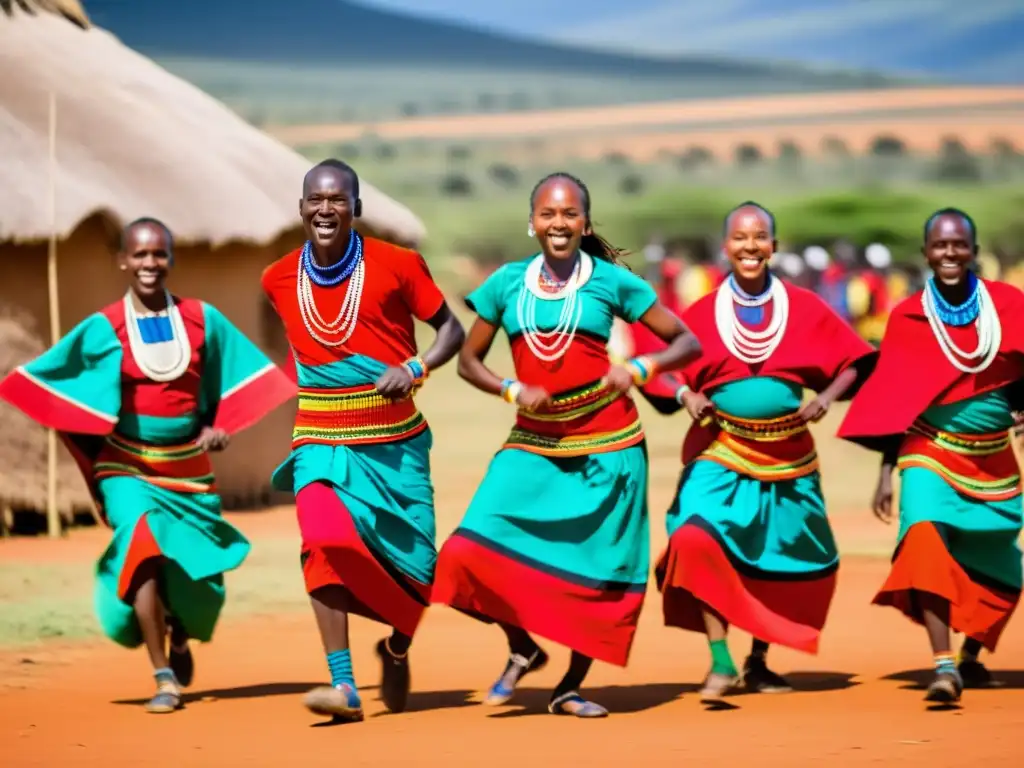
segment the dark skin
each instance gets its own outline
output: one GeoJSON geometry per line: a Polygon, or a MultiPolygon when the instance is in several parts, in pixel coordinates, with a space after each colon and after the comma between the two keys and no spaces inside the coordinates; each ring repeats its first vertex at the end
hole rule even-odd
{"type": "MultiPolygon", "coordinates": [[[[768,279],[768,265],[777,248],[771,218],[757,207],[744,207],[732,213],[726,223],[724,248],[738,286],[749,295],[760,295],[765,291],[768,279]]],[[[804,405],[799,414],[805,423],[819,422],[826,414],[832,402],[846,392],[856,379],[857,371],[851,367],[842,372],[826,389],[804,405]]],[[[714,405],[704,393],[687,390],[682,396],[683,403],[691,417],[700,424],[714,415],[714,405]]],[[[725,640],[727,628],[723,618],[708,606],[704,606],[703,614],[706,632],[711,641],[725,640]]],[[[754,640],[754,650],[763,654],[767,649],[767,643],[754,640]]],[[[709,678],[709,687],[718,682],[709,678]]]]}
{"type": "MultiPolygon", "coordinates": [[[[569,179],[556,178],[548,181],[537,191],[531,216],[531,224],[541,248],[548,271],[563,281],[571,276],[578,259],[581,239],[593,232],[585,210],[582,190],[569,179]]],[[[641,317],[641,322],[670,346],[650,357],[659,370],[675,370],[701,353],[699,342],[675,314],[658,302],[641,317]]],[[[497,333],[497,327],[477,317],[459,354],[458,374],[478,389],[495,395],[500,394],[502,380],[483,363],[497,333]]],[[[568,671],[554,691],[554,697],[581,686],[592,662],[588,657],[573,650],[568,671]]],[[[543,411],[551,407],[551,394],[543,387],[523,386],[518,398],[518,405],[528,411],[543,411]]],[[[512,625],[500,624],[513,650],[528,657],[538,648],[526,632],[512,625]]],[[[603,381],[609,389],[623,393],[635,385],[629,368],[617,365],[610,368],[603,381]]],[[[566,708],[571,711],[581,705],[567,703],[566,708]]]]}
{"type": "MultiPolygon", "coordinates": [[[[303,196],[299,203],[301,217],[307,237],[312,244],[314,256],[320,266],[329,266],[341,260],[346,252],[352,234],[354,222],[361,212],[361,202],[358,195],[358,182],[353,176],[340,169],[331,167],[316,167],[307,173],[303,185],[303,196]]],[[[465,338],[464,328],[445,303],[427,322],[436,332],[435,341],[422,356],[424,364],[432,371],[450,361],[458,351],[465,338]]],[[[384,396],[400,399],[408,397],[415,381],[405,366],[391,366],[376,381],[376,388],[384,396]]]]}
{"type": "MultiPolygon", "coordinates": [[[[566,279],[573,273],[582,237],[593,233],[584,207],[582,191],[570,180],[555,177],[538,190],[530,221],[549,271],[560,279],[566,279]]],[[[681,367],[700,353],[700,344],[678,317],[660,303],[656,303],[639,320],[668,345],[665,350],[649,356],[659,371],[670,371],[681,367]]],[[[491,394],[501,394],[502,379],[483,363],[497,333],[497,327],[477,317],[459,354],[458,374],[478,389],[491,394]]],[[[526,410],[542,412],[551,406],[551,394],[541,387],[523,385],[517,403],[526,410]]],[[[632,373],[626,366],[611,366],[603,381],[611,390],[624,393],[634,385],[632,373]]]]}
{"type": "MultiPolygon", "coordinates": [[[[922,253],[935,276],[938,290],[945,299],[955,306],[962,304],[969,298],[967,277],[971,264],[978,254],[978,247],[969,224],[959,215],[947,214],[936,218],[927,234],[922,253]]],[[[914,593],[914,599],[921,612],[934,654],[949,652],[951,647],[949,622],[950,606],[946,599],[934,594],[919,591],[914,593]]],[[[891,524],[893,517],[893,497],[892,476],[896,465],[902,437],[895,437],[883,452],[878,481],[872,502],[872,513],[885,524],[891,524]]],[[[1021,413],[1014,413],[1015,422],[1021,424],[1021,413]]],[[[976,642],[971,646],[976,652],[981,648],[976,642]]]]}
{"type": "MultiPolygon", "coordinates": [[[[354,176],[339,168],[320,166],[308,171],[303,184],[303,196],[299,203],[300,214],[307,237],[311,242],[315,259],[322,266],[330,266],[343,258],[348,248],[355,221],[361,214],[361,202],[358,192],[358,181],[354,176]]],[[[343,586],[329,586],[318,590],[311,595],[311,601],[326,653],[349,648],[348,617],[351,595],[343,586]]],[[[421,357],[430,372],[452,360],[465,340],[465,331],[446,303],[427,322],[436,332],[434,342],[421,357]]],[[[387,397],[404,400],[411,392],[415,380],[405,366],[391,366],[374,383],[379,393],[387,397]]],[[[405,653],[411,641],[409,637],[395,631],[389,640],[391,650],[397,654],[405,653]]]]}
{"type": "MultiPolygon", "coordinates": [[[[168,231],[163,227],[148,221],[130,226],[123,234],[123,246],[117,258],[120,270],[127,273],[132,302],[137,310],[157,312],[167,308],[166,280],[173,265],[173,243],[168,231]]],[[[167,612],[160,594],[163,558],[151,558],[138,567],[124,600],[134,607],[146,648],[154,669],[166,668],[169,664],[165,644],[168,631],[166,617],[167,612]]],[[[229,437],[227,432],[204,425],[196,439],[196,444],[209,451],[221,451],[228,445],[229,437]]],[[[171,634],[171,645],[183,653],[187,647],[188,635],[178,626],[171,634]]]]}
{"type": "MultiPolygon", "coordinates": [[[[768,265],[777,248],[777,244],[769,217],[757,207],[740,208],[731,215],[727,222],[724,248],[739,287],[750,295],[759,295],[765,291],[768,277],[768,265]]],[[[807,423],[817,423],[826,415],[831,404],[845,393],[856,380],[857,374],[855,369],[847,368],[823,391],[801,408],[800,416],[807,423]]],[[[712,415],[714,408],[709,398],[700,392],[686,391],[682,397],[684,405],[693,419],[700,423],[712,415]]]]}
{"type": "MultiPolygon", "coordinates": [[[[124,245],[117,257],[119,268],[129,275],[129,287],[134,305],[138,310],[158,312],[167,308],[166,280],[173,266],[173,244],[166,228],[145,221],[131,227],[124,233],[123,240],[124,245]]],[[[228,433],[210,426],[203,426],[196,440],[197,445],[207,450],[220,451],[227,447],[229,440],[228,433]]]]}

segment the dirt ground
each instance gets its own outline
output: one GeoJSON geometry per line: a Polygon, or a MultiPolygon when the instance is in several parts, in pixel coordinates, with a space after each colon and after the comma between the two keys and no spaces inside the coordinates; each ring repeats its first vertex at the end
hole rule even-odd
{"type": "MultiPolygon", "coordinates": [[[[773,648],[770,657],[776,670],[790,675],[799,692],[784,696],[739,696],[732,711],[704,712],[694,692],[710,664],[706,642],[699,636],[661,627],[658,595],[652,588],[628,669],[596,664],[586,692],[613,712],[607,720],[591,723],[546,714],[548,692],[562,673],[568,653],[549,643],[553,661],[546,670],[528,679],[514,706],[492,710],[472,702],[500,671],[506,654],[501,633],[441,607],[430,609],[412,651],[413,689],[408,713],[388,715],[375,697],[379,671],[372,649],[383,628],[353,618],[354,667],[369,715],[363,724],[325,728],[300,705],[303,692],[325,681],[327,670],[312,618],[301,594],[294,509],[228,515],[254,543],[254,555],[241,570],[228,576],[229,606],[213,643],[196,648],[197,676],[184,710],[166,718],[149,715],[140,707],[153,688],[144,651],[127,652],[104,640],[50,640],[22,649],[0,646],[0,766],[294,766],[327,760],[345,765],[499,766],[512,765],[675,765],[691,757],[710,765],[802,766],[824,758],[841,765],[1020,766],[1024,758],[1024,618],[1013,621],[992,664],[1007,685],[999,690],[967,692],[961,710],[928,712],[917,685],[932,660],[924,633],[893,611],[869,605],[884,577],[896,527],[877,523],[865,508],[877,473],[877,457],[832,438],[845,409],[838,405],[816,429],[831,520],[844,558],[837,595],[817,658],[773,648]],[[256,614],[230,612],[257,591],[274,592],[273,608],[256,614]],[[294,592],[294,600],[280,608],[274,600],[294,592]]],[[[433,465],[440,541],[455,528],[512,417],[485,395],[443,386],[424,389],[422,406],[434,429],[433,465]]],[[[6,595],[27,594],[43,611],[61,586],[25,593],[21,574],[72,573],[83,589],[62,597],[84,611],[91,563],[107,543],[106,530],[77,530],[58,542],[42,538],[0,540],[0,575],[7,573],[6,595]]],[[[673,494],[679,470],[679,442],[687,420],[658,418],[641,402],[651,461],[651,543],[656,554],[665,543],[663,514],[673,494]]],[[[750,639],[738,632],[731,641],[735,658],[742,660],[750,639]]]]}
{"type": "MultiPolygon", "coordinates": [[[[661,627],[657,594],[650,595],[628,670],[596,664],[586,691],[614,713],[608,720],[592,723],[548,715],[543,706],[565,663],[566,652],[549,644],[554,663],[527,682],[513,706],[490,710],[473,702],[501,668],[504,652],[501,634],[444,608],[430,610],[412,652],[414,681],[408,713],[385,714],[373,691],[380,671],[371,649],[382,629],[355,618],[352,635],[355,670],[363,688],[368,717],[363,724],[324,727],[301,707],[302,692],[324,680],[326,670],[311,616],[300,613],[224,622],[214,642],[196,649],[198,673],[184,710],[166,718],[148,715],[140,706],[152,689],[144,652],[129,653],[106,642],[42,645],[28,650],[0,652],[0,765],[291,766],[327,759],[343,764],[476,766],[486,764],[673,765],[692,757],[711,765],[795,766],[826,758],[833,765],[1020,765],[1024,755],[1024,621],[1013,622],[993,663],[1006,687],[966,693],[961,710],[928,711],[918,687],[931,660],[923,632],[891,610],[868,605],[886,571],[886,559],[852,556],[843,560],[837,597],[818,658],[773,649],[773,666],[789,675],[799,692],[783,696],[737,696],[732,711],[704,712],[694,692],[708,665],[708,650],[702,638],[661,627]]],[[[105,539],[103,531],[84,531],[65,541],[17,540],[0,544],[3,562],[93,559],[105,539]]],[[[253,538],[292,530],[293,511],[286,507],[266,514],[231,516],[253,538]]],[[[849,542],[869,529],[862,515],[837,515],[839,540],[849,542]]],[[[737,632],[732,642],[735,657],[742,658],[749,638],[737,632]]]]}

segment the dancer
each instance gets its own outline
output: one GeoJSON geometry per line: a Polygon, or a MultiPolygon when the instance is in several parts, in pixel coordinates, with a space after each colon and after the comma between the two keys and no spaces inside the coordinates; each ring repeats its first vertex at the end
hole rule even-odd
{"type": "Polygon", "coordinates": [[[134,221],[124,229],[118,263],[130,280],[125,298],[86,318],[43,355],[11,372],[0,385],[0,397],[44,426],[57,430],[78,464],[102,516],[113,532],[112,540],[97,562],[94,601],[100,625],[107,637],[130,649],[145,643],[154,670],[157,692],[145,707],[152,713],[170,713],[182,707],[181,689],[191,684],[195,668],[188,639],[209,642],[226,598],[223,573],[241,565],[251,548],[244,535],[223,519],[208,451],[224,450],[231,435],[251,425],[296,394],[294,385],[211,304],[170,295],[164,284],[174,262],[172,233],[159,221],[147,218],[134,221]]]}
{"type": "MultiPolygon", "coordinates": [[[[810,291],[785,284],[767,268],[776,247],[774,218],[764,207],[747,201],[725,218],[725,251],[732,266],[731,276],[714,292],[684,312],[684,321],[704,343],[704,355],[680,371],[676,399],[695,419],[682,446],[684,466],[676,498],[666,517],[670,544],[656,567],[666,625],[707,634],[713,663],[701,693],[702,701],[713,706],[741,680],[727,647],[727,626],[733,623],[756,638],[743,669],[743,680],[750,691],[779,692],[791,689],[785,680],[768,668],[765,657],[770,642],[815,654],[834,590],[838,558],[821,491],[818,458],[808,425],[821,419],[835,400],[850,396],[873,365],[875,352],[824,303],[810,291]],[[814,399],[802,406],[804,388],[818,392],[814,399]]],[[[664,391],[664,380],[652,383],[664,391]]]]}
{"type": "Polygon", "coordinates": [[[900,469],[899,538],[890,574],[873,603],[895,607],[927,630],[934,655],[935,675],[925,695],[928,701],[950,703],[959,700],[963,688],[988,684],[991,676],[976,656],[983,646],[992,652],[1019,598],[1022,580],[1021,553],[1017,543],[1022,523],[1021,475],[1010,442],[1009,429],[1020,420],[1024,380],[1024,294],[1007,284],[979,279],[970,267],[977,252],[977,232],[971,217],[956,209],[943,209],[931,216],[925,225],[923,253],[933,273],[924,288],[895,307],[882,342],[878,367],[851,405],[838,436],[882,453],[880,474],[873,502],[874,514],[885,523],[891,522],[893,468],[900,469]],[[967,636],[959,668],[951,650],[950,628],[967,636]]]}
{"type": "Polygon", "coordinates": [[[352,222],[362,214],[357,172],[341,161],[327,160],[310,169],[304,180],[300,211],[308,242],[264,270],[263,289],[282,321],[293,353],[300,394],[290,457],[273,473],[273,487],[296,493],[304,578],[327,658],[332,685],[311,690],[304,701],[311,711],[343,721],[361,721],[364,712],[354,679],[349,646],[348,613],[355,613],[389,625],[394,632],[375,647],[382,665],[381,699],[391,712],[403,711],[411,685],[407,653],[428,599],[436,559],[434,507],[429,458],[433,437],[413,398],[430,373],[454,357],[465,336],[419,253],[358,234],[352,222]],[[423,357],[417,355],[414,319],[429,323],[438,335],[423,357]]]}
{"type": "Polygon", "coordinates": [[[592,232],[589,194],[582,182],[563,172],[545,177],[532,192],[529,233],[539,241],[540,254],[505,265],[465,299],[477,317],[459,359],[459,374],[480,390],[499,396],[519,408],[515,428],[493,460],[460,526],[440,551],[433,600],[500,625],[508,637],[511,658],[485,700],[491,705],[508,702],[522,676],[545,665],[547,657],[527,632],[534,632],[572,648],[570,668],[551,696],[549,712],[584,717],[605,717],[606,709],[579,696],[578,690],[594,658],[625,666],[645,593],[649,563],[647,503],[647,456],[643,430],[628,390],[661,370],[672,370],[699,353],[699,344],[678,318],[663,307],[647,282],[615,263],[619,252],[592,232]],[[631,323],[639,319],[670,345],[664,351],[611,367],[606,346],[615,315],[631,323]],[[510,338],[516,378],[503,380],[482,362],[500,327],[510,338]]]}

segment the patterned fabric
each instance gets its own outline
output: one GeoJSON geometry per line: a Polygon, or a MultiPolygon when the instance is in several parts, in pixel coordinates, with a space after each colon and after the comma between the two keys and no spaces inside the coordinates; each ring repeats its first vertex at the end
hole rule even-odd
{"type": "Polygon", "coordinates": [[[357,387],[326,389],[300,389],[298,407],[292,440],[292,449],[311,443],[334,445],[366,443],[383,443],[406,439],[422,432],[427,428],[427,422],[414,403],[412,394],[401,401],[381,396],[372,384],[357,387]]]}
{"type": "Polygon", "coordinates": [[[1021,494],[1021,477],[1008,430],[978,434],[956,433],[939,430],[920,419],[913,426],[902,444],[897,466],[901,470],[915,467],[931,470],[937,474],[958,492],[981,501],[998,501],[1010,499],[1021,494]]]}
{"type": "Polygon", "coordinates": [[[208,453],[193,442],[174,445],[149,445],[131,440],[116,434],[108,436],[94,463],[94,478],[97,482],[110,477],[131,476],[165,489],[185,493],[209,493],[213,491],[215,482],[212,464],[208,453]]]}
{"type": "Polygon", "coordinates": [[[807,426],[796,413],[772,419],[744,419],[718,411],[715,418],[720,430],[713,441],[697,460],[713,461],[744,476],[768,482],[794,479],[818,472],[819,462],[812,436],[807,426]]]}

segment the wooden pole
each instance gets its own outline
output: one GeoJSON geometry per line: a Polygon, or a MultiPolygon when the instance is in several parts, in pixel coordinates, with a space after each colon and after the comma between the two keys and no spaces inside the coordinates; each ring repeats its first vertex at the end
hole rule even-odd
{"type": "MultiPolygon", "coordinates": [[[[57,254],[56,136],[57,107],[55,93],[51,91],[49,95],[49,175],[50,233],[48,255],[48,280],[50,329],[51,345],[56,345],[60,338],[60,326],[57,254]]],[[[58,508],[57,491],[58,458],[57,447],[57,432],[51,428],[48,432],[48,466],[47,511],[48,531],[50,538],[59,538],[62,534],[62,524],[58,508]]]]}

